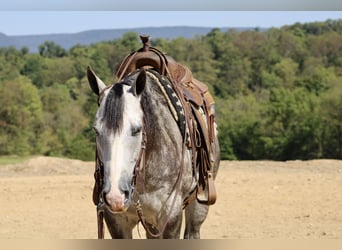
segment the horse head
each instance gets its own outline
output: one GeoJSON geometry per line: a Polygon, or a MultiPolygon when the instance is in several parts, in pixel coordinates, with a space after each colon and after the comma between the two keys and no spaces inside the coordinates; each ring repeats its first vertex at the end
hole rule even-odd
{"type": "Polygon", "coordinates": [[[132,179],[133,181],[136,164],[140,161],[143,137],[143,113],[140,102],[141,96],[145,88],[146,80],[146,74],[145,70],[141,70],[129,80],[106,86],[102,80],[93,72],[91,68],[88,68],[87,73],[89,84],[94,93],[99,97],[98,102],[99,106],[94,121],[93,126],[96,136],[97,157],[103,166],[103,184],[102,195],[105,205],[113,212],[123,212],[127,210],[131,203],[133,192],[132,179]]]}

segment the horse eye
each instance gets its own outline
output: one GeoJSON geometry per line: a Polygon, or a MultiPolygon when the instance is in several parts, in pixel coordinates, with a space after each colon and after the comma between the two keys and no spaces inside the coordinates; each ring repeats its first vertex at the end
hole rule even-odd
{"type": "Polygon", "coordinates": [[[132,136],[137,136],[141,131],[142,127],[140,126],[132,126],[131,131],[132,136]]]}

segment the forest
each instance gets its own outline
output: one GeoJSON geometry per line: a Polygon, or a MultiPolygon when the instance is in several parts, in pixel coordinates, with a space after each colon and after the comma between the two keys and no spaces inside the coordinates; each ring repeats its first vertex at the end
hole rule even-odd
{"type": "MultiPolygon", "coordinates": [[[[152,45],[165,52],[179,62],[188,66],[196,78],[207,84],[215,100],[222,159],[233,160],[255,160],[260,159],[281,160],[332,158],[342,160],[342,20],[328,20],[324,22],[300,23],[260,31],[257,27],[253,30],[239,32],[233,29],[223,32],[219,29],[212,29],[208,34],[190,39],[181,38],[171,39],[152,39],[152,45]]],[[[67,50],[51,41],[47,41],[40,45],[38,53],[31,53],[27,47],[19,49],[12,47],[0,48],[0,155],[38,155],[57,156],[87,160],[94,160],[95,134],[92,130],[92,123],[97,108],[96,97],[89,87],[86,76],[86,69],[89,64],[107,84],[116,82],[114,74],[117,65],[127,54],[140,48],[141,44],[138,34],[130,32],[118,39],[85,46],[77,45],[67,50]]]]}

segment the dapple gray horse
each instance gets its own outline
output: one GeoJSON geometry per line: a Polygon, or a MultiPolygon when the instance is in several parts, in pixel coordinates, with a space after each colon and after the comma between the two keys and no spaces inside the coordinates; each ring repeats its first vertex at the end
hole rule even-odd
{"type": "MultiPolygon", "coordinates": [[[[193,173],[191,150],[184,146],[182,135],[166,100],[165,96],[159,86],[158,73],[144,70],[136,70],[118,83],[106,86],[92,70],[88,68],[88,78],[91,88],[99,97],[99,105],[93,127],[96,133],[97,151],[98,156],[103,164],[104,172],[102,196],[104,201],[104,218],[112,238],[132,238],[132,230],[140,222],[145,226],[147,238],[180,238],[183,210],[183,202],[196,187],[196,177],[193,173]]],[[[200,238],[200,228],[207,216],[208,210],[208,205],[200,204],[196,199],[185,208],[185,227],[184,238],[200,238]]],[[[215,146],[215,172],[217,172],[219,161],[219,145],[216,137],[215,146]]]]}

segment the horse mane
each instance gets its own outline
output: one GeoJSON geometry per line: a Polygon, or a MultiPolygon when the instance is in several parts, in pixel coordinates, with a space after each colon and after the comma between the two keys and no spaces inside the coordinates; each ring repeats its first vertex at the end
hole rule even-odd
{"type": "Polygon", "coordinates": [[[169,109],[179,128],[182,135],[184,136],[186,127],[184,109],[179,98],[176,94],[168,78],[164,77],[163,77],[156,71],[152,70],[148,70],[147,73],[150,77],[156,87],[165,101],[169,109]]]}

